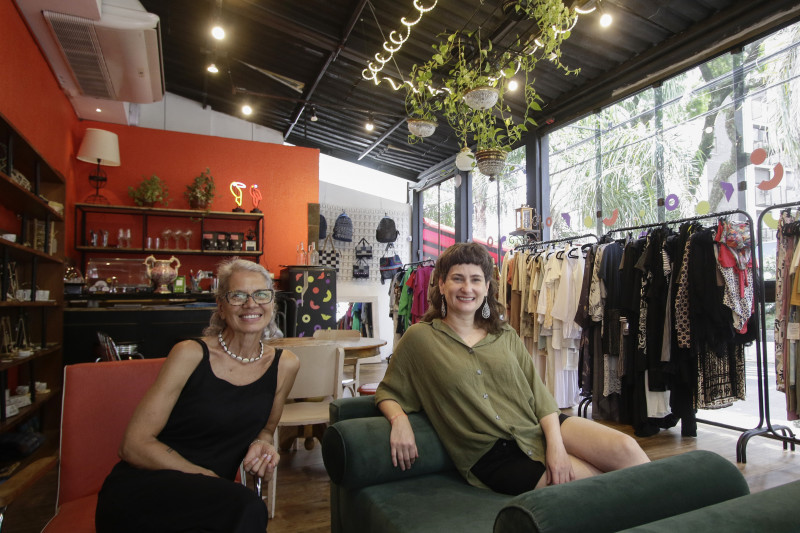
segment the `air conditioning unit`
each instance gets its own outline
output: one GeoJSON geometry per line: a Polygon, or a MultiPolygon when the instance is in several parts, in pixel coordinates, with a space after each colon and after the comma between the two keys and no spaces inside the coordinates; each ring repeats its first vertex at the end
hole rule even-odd
{"type": "Polygon", "coordinates": [[[77,111],[81,105],[80,98],[108,100],[117,102],[150,103],[162,100],[165,93],[159,19],[156,15],[147,12],[137,0],[74,0],[67,2],[60,0],[17,0],[18,5],[64,91],[70,98],[77,111]]]}

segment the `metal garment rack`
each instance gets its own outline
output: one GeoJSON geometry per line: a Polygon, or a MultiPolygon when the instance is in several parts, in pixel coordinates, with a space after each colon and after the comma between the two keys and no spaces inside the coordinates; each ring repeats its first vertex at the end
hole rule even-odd
{"type": "MultiPolygon", "coordinates": [[[[764,308],[764,284],[762,276],[757,276],[757,266],[762,264],[762,246],[756,245],[755,234],[755,228],[752,217],[746,212],[738,209],[661,222],[612,229],[607,232],[607,236],[612,233],[664,227],[671,225],[723,217],[733,215],[741,215],[746,218],[749,223],[751,257],[755,257],[757,251],[759,259],[758,263],[751,261],[751,270],[754,280],[762,280],[754,285],[754,298],[759,305],[755,307],[756,318],[761,328],[761,336],[756,338],[755,342],[756,350],[756,363],[758,394],[759,422],[755,428],[746,428],[698,418],[697,422],[742,432],[736,446],[737,462],[746,463],[746,447],[750,438],[754,436],[763,436],[784,442],[784,450],[789,442],[793,452],[795,444],[799,442],[789,428],[785,426],[773,426],[769,420],[769,404],[767,383],[766,338],[764,308]],[[767,427],[763,427],[766,421],[767,427]]],[[[764,213],[759,217],[759,228],[764,213]]],[[[769,209],[779,208],[783,206],[775,206],[769,209]]]]}
{"type": "MultiPolygon", "coordinates": [[[[765,281],[762,276],[758,284],[759,292],[757,300],[759,319],[761,344],[765,347],[763,354],[763,372],[759,372],[757,376],[759,380],[759,392],[764,394],[759,404],[760,417],[758,426],[745,432],[740,438],[737,447],[737,461],[746,463],[746,446],[749,439],[755,436],[762,436],[781,441],[785,450],[788,443],[791,447],[791,451],[795,451],[795,445],[800,443],[790,428],[783,426],[773,426],[770,416],[768,365],[766,350],[767,341],[766,322],[766,314],[765,281]]],[[[768,207],[759,215],[757,223],[758,235],[761,236],[763,219],[767,213],[777,209],[783,209],[800,206],[800,202],[790,202],[792,203],[779,204],[768,207]]],[[[758,264],[763,266],[763,247],[759,237],[758,254],[758,264]]]]}
{"type": "MultiPolygon", "coordinates": [[[[521,245],[514,248],[515,251],[522,250],[528,248],[534,248],[538,246],[558,243],[563,242],[570,242],[585,238],[591,238],[598,242],[598,238],[596,234],[587,233],[582,235],[549,240],[532,242],[521,245]]],[[[588,408],[592,400],[592,396],[589,395],[582,398],[578,406],[578,415],[584,418],[587,418],[588,408]]]]}

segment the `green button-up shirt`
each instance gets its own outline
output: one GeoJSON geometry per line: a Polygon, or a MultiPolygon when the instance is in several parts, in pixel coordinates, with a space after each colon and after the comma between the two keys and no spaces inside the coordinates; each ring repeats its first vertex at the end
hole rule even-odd
{"type": "Polygon", "coordinates": [[[395,348],[386,375],[376,391],[375,401],[396,400],[407,413],[424,410],[459,471],[471,485],[484,486],[469,470],[500,439],[512,440],[535,461],[545,462],[545,439],[540,423],[541,418],[558,411],[557,404],[538,376],[530,356],[515,331],[507,324],[500,334],[490,334],[470,348],[444,321],[436,320],[412,325],[395,348]]]}

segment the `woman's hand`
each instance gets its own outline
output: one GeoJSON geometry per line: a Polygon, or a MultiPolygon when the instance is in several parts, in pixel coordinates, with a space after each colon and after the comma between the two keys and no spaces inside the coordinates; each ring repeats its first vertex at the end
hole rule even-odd
{"type": "Polygon", "coordinates": [[[403,471],[410,469],[418,456],[418,452],[415,441],[414,433],[407,416],[404,413],[391,420],[392,427],[390,437],[390,446],[393,466],[399,466],[403,471]]]}
{"type": "Polygon", "coordinates": [[[564,446],[560,444],[552,445],[548,442],[546,452],[546,485],[556,485],[566,483],[575,479],[575,476],[570,458],[564,446]]]}
{"type": "Polygon", "coordinates": [[[267,480],[271,479],[275,469],[279,463],[280,457],[276,449],[273,444],[256,438],[251,444],[243,461],[243,465],[246,472],[250,474],[267,480]]]}

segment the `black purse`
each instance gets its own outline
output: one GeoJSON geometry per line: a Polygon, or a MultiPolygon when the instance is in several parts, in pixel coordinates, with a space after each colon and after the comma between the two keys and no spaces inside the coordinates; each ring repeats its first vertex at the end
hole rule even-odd
{"type": "Polygon", "coordinates": [[[373,247],[365,238],[361,238],[361,239],[355,247],[355,255],[357,259],[371,259],[373,254],[373,247]]]}
{"type": "Polygon", "coordinates": [[[360,257],[353,266],[353,279],[365,279],[369,278],[369,266],[366,260],[360,257]]]}

